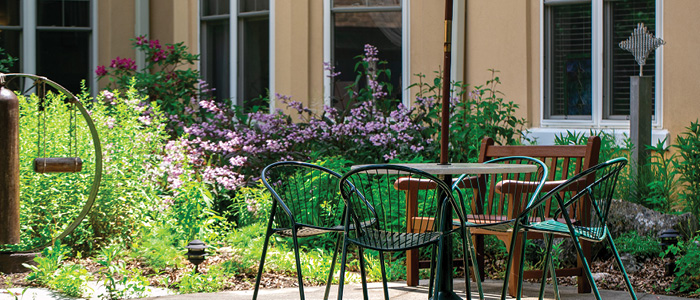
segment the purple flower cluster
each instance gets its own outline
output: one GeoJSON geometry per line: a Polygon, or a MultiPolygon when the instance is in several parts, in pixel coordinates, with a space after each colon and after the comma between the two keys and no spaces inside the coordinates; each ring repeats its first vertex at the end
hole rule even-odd
{"type": "Polygon", "coordinates": [[[335,70],[335,66],[332,65],[328,62],[323,62],[324,70],[325,70],[329,71],[329,75],[326,76],[332,79],[340,75],[342,73],[340,72],[336,72],[335,70]]]}
{"type": "Polygon", "coordinates": [[[377,54],[378,56],[378,50],[375,46],[368,44],[367,43],[364,47],[364,56],[363,60],[367,62],[378,61],[377,54]]]}

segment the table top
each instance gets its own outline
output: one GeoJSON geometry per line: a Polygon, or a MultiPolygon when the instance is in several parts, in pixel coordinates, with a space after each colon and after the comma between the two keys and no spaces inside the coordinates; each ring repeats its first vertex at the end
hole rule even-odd
{"type": "MultiPolygon", "coordinates": [[[[531,173],[537,171],[537,166],[529,164],[506,164],[494,163],[490,164],[478,163],[455,163],[446,165],[442,165],[437,163],[406,163],[404,164],[391,164],[417,169],[435,175],[460,174],[489,174],[512,173],[531,173]]],[[[350,168],[354,169],[370,165],[355,165],[350,168]]]]}

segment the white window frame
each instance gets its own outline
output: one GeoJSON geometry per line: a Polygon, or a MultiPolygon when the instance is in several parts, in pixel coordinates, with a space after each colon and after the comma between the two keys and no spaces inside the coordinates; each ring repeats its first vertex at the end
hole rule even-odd
{"type": "MultiPolygon", "coordinates": [[[[545,59],[540,59],[540,123],[542,128],[560,128],[562,133],[569,129],[620,129],[624,131],[629,129],[629,120],[616,120],[603,118],[603,21],[604,0],[540,0],[540,58],[544,57],[545,51],[545,6],[550,4],[562,4],[591,3],[592,7],[592,82],[592,112],[590,120],[570,120],[546,119],[545,102],[545,59]]],[[[663,125],[663,46],[655,50],[655,72],[656,76],[655,89],[655,113],[652,117],[652,129],[661,129],[663,125]]],[[[656,28],[655,36],[663,38],[663,0],[656,0],[655,28],[656,28]]],[[[659,130],[652,135],[658,135],[659,130]]]]}
{"type": "MultiPolygon", "coordinates": [[[[20,33],[22,57],[20,64],[20,72],[28,74],[36,74],[37,70],[37,51],[36,47],[37,43],[37,0],[20,0],[21,28],[20,33]]],[[[91,70],[95,70],[98,64],[98,47],[99,43],[98,16],[98,0],[90,0],[90,50],[89,48],[90,57],[88,58],[90,71],[85,79],[89,83],[91,94],[95,96],[97,89],[97,78],[91,70]]],[[[28,78],[24,86],[32,86],[28,78]]],[[[80,91],[70,91],[77,94],[80,91]]],[[[55,80],[55,78],[50,78],[48,79],[55,80]]]]}
{"type": "MultiPolygon", "coordinates": [[[[238,75],[239,59],[238,54],[239,40],[238,27],[239,17],[238,19],[239,9],[238,0],[229,0],[229,53],[230,57],[229,70],[229,94],[232,105],[238,105],[238,84],[239,80],[238,75]]],[[[274,97],[275,93],[275,28],[275,4],[276,0],[269,0],[269,67],[269,84],[268,88],[269,92],[269,109],[268,113],[272,113],[275,109],[275,101],[274,97]]],[[[200,53],[204,53],[203,49],[204,45],[200,37],[199,44],[200,53]]],[[[198,31],[201,33],[201,11],[198,11],[197,14],[200,19],[198,23],[200,27],[198,31]]],[[[198,5],[198,10],[201,10],[202,5],[198,5]]],[[[203,68],[200,62],[200,70],[203,68]]]]}
{"type": "MultiPolygon", "coordinates": [[[[401,84],[403,88],[402,93],[402,102],[404,106],[409,107],[411,102],[410,99],[410,92],[408,88],[411,79],[410,66],[410,24],[409,20],[410,12],[410,0],[400,0],[402,20],[402,59],[402,77],[401,84]]],[[[331,36],[332,28],[332,0],[324,0],[323,3],[323,62],[331,62],[332,56],[332,34],[331,36]]],[[[330,71],[324,70],[323,74],[324,76],[323,82],[324,90],[324,105],[331,106],[332,88],[331,77],[329,79],[330,71]]]]}

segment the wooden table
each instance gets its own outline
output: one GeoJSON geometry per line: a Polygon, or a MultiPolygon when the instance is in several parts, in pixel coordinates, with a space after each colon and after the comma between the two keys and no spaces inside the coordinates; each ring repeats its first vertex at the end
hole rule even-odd
{"type": "MultiPolygon", "coordinates": [[[[420,170],[430,174],[440,175],[447,185],[452,187],[452,175],[463,174],[492,174],[515,173],[531,173],[537,171],[537,166],[526,164],[494,164],[472,163],[457,163],[445,165],[441,165],[436,163],[407,163],[405,164],[394,164],[420,170]]],[[[438,268],[441,272],[440,278],[445,279],[436,283],[436,288],[439,292],[438,299],[462,299],[453,291],[452,264],[453,260],[452,239],[443,239],[442,249],[444,249],[442,263],[438,268]]],[[[441,230],[445,231],[452,227],[452,221],[451,210],[447,210],[447,214],[442,220],[440,226],[441,230]]],[[[366,165],[351,166],[352,170],[366,165]]]]}

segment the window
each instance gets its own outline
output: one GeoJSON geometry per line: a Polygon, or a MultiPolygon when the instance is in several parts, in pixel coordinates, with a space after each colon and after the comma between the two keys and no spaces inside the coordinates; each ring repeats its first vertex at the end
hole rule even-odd
{"type": "Polygon", "coordinates": [[[213,89],[213,96],[217,99],[223,99],[230,98],[230,91],[227,87],[229,86],[230,78],[229,70],[230,64],[230,32],[229,13],[230,9],[228,0],[221,1],[213,0],[202,1],[201,17],[202,27],[201,39],[202,47],[201,54],[202,74],[205,79],[213,89]]]}
{"type": "Polygon", "coordinates": [[[94,48],[92,35],[93,21],[91,17],[94,3],[90,0],[40,0],[30,1],[8,0],[0,0],[0,47],[6,49],[9,54],[20,59],[11,71],[39,74],[57,82],[72,92],[76,93],[80,91],[80,82],[84,79],[88,79],[88,86],[92,85],[92,61],[94,48]]]}
{"type": "MultiPolygon", "coordinates": [[[[20,0],[0,0],[0,48],[4,49],[6,54],[16,58],[22,58],[21,43],[20,35],[22,31],[20,9],[20,0]]],[[[16,73],[20,72],[20,62],[17,60],[9,70],[10,73],[16,73]]],[[[18,90],[17,81],[12,81],[10,88],[14,90],[18,90]]]]}
{"type": "MultiPolygon", "coordinates": [[[[614,120],[625,120],[629,118],[629,77],[639,74],[639,67],[630,53],[619,48],[620,41],[627,39],[638,23],[644,23],[650,31],[656,33],[655,0],[605,0],[601,10],[597,9],[597,4],[590,1],[580,1],[550,0],[544,2],[544,120],[575,120],[596,122],[614,120]],[[603,57],[593,57],[594,49],[602,49],[603,57]],[[597,32],[598,26],[602,26],[602,30],[597,32]]],[[[650,55],[644,67],[644,75],[655,76],[655,55],[650,55]]]]}
{"type": "Polygon", "coordinates": [[[238,63],[239,67],[238,72],[238,98],[244,100],[244,107],[248,109],[256,107],[269,107],[263,101],[261,96],[267,96],[267,90],[269,86],[269,50],[270,46],[269,41],[269,1],[249,0],[242,0],[239,5],[238,20],[238,63]]]}
{"type": "Polygon", "coordinates": [[[330,62],[340,74],[333,82],[327,85],[331,91],[327,94],[331,100],[329,104],[337,108],[342,109],[348,105],[348,96],[345,88],[355,81],[356,73],[354,69],[357,61],[355,57],[363,53],[365,44],[370,44],[378,48],[379,53],[378,58],[387,62],[386,67],[392,71],[390,81],[393,88],[392,93],[388,98],[393,99],[402,99],[404,70],[403,58],[403,51],[404,35],[402,23],[404,14],[400,0],[331,0],[331,27],[330,62]]]}
{"type": "Polygon", "coordinates": [[[241,105],[249,111],[256,107],[269,109],[269,105],[260,98],[267,95],[270,84],[270,65],[269,61],[270,35],[269,19],[270,0],[207,0],[202,2],[200,19],[201,23],[202,72],[205,79],[214,90],[212,95],[219,99],[231,98],[234,104],[241,105]],[[236,21],[231,24],[231,11],[235,12],[236,21]],[[236,32],[233,37],[237,43],[231,43],[231,32],[236,32]],[[231,57],[235,58],[232,62],[231,57]]]}

